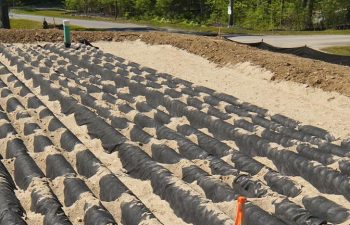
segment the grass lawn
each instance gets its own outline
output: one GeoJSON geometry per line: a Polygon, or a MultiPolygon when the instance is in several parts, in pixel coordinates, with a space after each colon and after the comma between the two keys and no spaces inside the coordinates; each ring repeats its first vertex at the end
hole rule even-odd
{"type": "Polygon", "coordinates": [[[323,51],[333,54],[339,55],[350,56],[350,46],[339,46],[335,47],[329,47],[321,49],[323,51]]]}
{"type": "MultiPolygon", "coordinates": [[[[159,28],[170,28],[184,30],[188,31],[203,32],[209,32],[218,33],[219,28],[215,27],[208,26],[202,25],[194,25],[181,23],[171,22],[163,22],[151,20],[122,19],[116,19],[109,17],[77,16],[73,16],[70,11],[60,10],[41,10],[26,8],[20,9],[14,9],[10,10],[14,13],[21,14],[39,15],[49,17],[72,18],[77,19],[92,20],[107,21],[111,22],[128,23],[133,23],[151,26],[159,28]]],[[[334,34],[350,34],[350,30],[336,30],[314,31],[266,31],[250,30],[235,28],[230,28],[225,27],[221,28],[221,34],[238,34],[236,33],[244,34],[252,34],[257,35],[261,34],[268,35],[311,35],[334,34]]]]}
{"type": "MultiPolygon", "coordinates": [[[[19,14],[23,14],[36,15],[51,17],[70,18],[80,19],[91,20],[97,20],[97,18],[95,18],[84,16],[72,16],[70,12],[69,11],[61,10],[44,10],[25,8],[21,9],[17,8],[15,9],[11,9],[11,12],[19,14]]],[[[98,20],[108,21],[113,19],[107,18],[98,18],[98,20]]]]}
{"type": "Polygon", "coordinates": [[[42,23],[40,22],[28,20],[20,19],[10,19],[11,30],[12,29],[41,29],[42,27],[42,23]]]}
{"type": "MultiPolygon", "coordinates": [[[[42,22],[35,21],[22,19],[10,19],[11,30],[12,29],[42,29],[42,22]]],[[[81,31],[92,30],[86,28],[74,25],[71,25],[70,28],[71,30],[76,31],[81,31]]]]}

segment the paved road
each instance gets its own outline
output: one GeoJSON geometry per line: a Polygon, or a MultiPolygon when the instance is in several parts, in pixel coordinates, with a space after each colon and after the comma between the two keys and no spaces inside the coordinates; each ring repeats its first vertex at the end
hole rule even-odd
{"type": "Polygon", "coordinates": [[[350,35],[276,35],[272,36],[270,35],[265,36],[232,36],[228,39],[234,40],[240,42],[248,43],[259,42],[263,39],[267,43],[275,46],[282,47],[298,47],[306,45],[311,48],[318,49],[331,46],[346,46],[346,45],[350,46],[350,35]]]}
{"type": "MultiPolygon", "coordinates": [[[[127,23],[118,23],[101,21],[89,20],[73,19],[69,19],[72,25],[75,25],[87,28],[103,29],[112,30],[152,30],[152,28],[142,25],[127,23]]],[[[58,24],[62,24],[62,21],[66,19],[64,18],[56,18],[33,15],[19,14],[10,13],[10,18],[17,19],[23,19],[35,21],[39,21],[42,22],[46,17],[47,22],[50,23],[54,23],[58,24]]]]}
{"type": "MultiPolygon", "coordinates": [[[[156,28],[143,25],[128,23],[122,23],[91,20],[73,19],[69,19],[72,25],[76,25],[81,27],[99,29],[103,30],[120,31],[161,31],[173,33],[194,34],[203,35],[207,35],[211,36],[213,33],[203,32],[195,32],[180,30],[172,28],[156,28]]],[[[34,15],[22,14],[16,14],[10,12],[10,18],[17,19],[23,19],[35,21],[43,22],[44,18],[50,23],[62,24],[62,22],[66,18],[51,17],[47,17],[34,15]]]]}
{"type": "MultiPolygon", "coordinates": [[[[341,46],[350,45],[350,35],[277,35],[273,36],[270,35],[266,36],[232,36],[228,38],[236,41],[248,43],[257,42],[261,41],[262,39],[267,43],[280,47],[298,47],[306,45],[312,48],[317,49],[330,46],[341,46]]],[[[121,31],[141,31],[156,30],[153,28],[142,25],[127,23],[118,23],[101,21],[89,20],[73,19],[69,19],[72,25],[75,25],[88,28],[103,29],[121,31]]],[[[43,22],[44,16],[29,15],[23,14],[18,14],[10,13],[10,17],[16,19],[24,19],[43,22]]],[[[49,23],[53,23],[54,19],[56,24],[61,24],[64,18],[58,18],[46,17],[46,19],[49,23]]],[[[169,29],[161,29],[167,31],[174,32],[173,30],[169,29]]],[[[175,31],[176,32],[182,32],[180,31],[175,31]]]]}

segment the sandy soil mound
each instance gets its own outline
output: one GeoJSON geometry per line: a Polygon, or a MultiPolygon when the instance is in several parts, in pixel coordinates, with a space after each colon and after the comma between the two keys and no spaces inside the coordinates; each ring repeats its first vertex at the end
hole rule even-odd
{"type": "Polygon", "coordinates": [[[170,46],[150,46],[140,42],[121,42],[119,47],[108,42],[109,49],[118,51],[118,55],[109,54],[95,48],[75,44],[69,50],[62,45],[48,44],[44,47],[35,45],[0,45],[0,144],[5,147],[0,150],[0,174],[0,214],[4,215],[3,224],[41,224],[46,221],[70,225],[93,224],[100,220],[104,224],[120,224],[233,225],[235,218],[237,196],[245,196],[248,200],[244,208],[245,214],[244,223],[248,225],[278,225],[314,223],[348,225],[350,220],[350,160],[350,141],[337,142],[331,133],[321,128],[302,124],[281,114],[271,114],[268,110],[254,104],[199,84],[204,80],[197,77],[223,74],[228,76],[222,83],[233,83],[230,77],[237,75],[237,91],[245,76],[261,91],[264,86],[258,86],[255,73],[262,73],[261,77],[270,78],[269,72],[256,66],[246,65],[240,68],[217,68],[205,59],[170,46]],[[190,81],[197,79],[195,83],[158,71],[165,61],[169,61],[168,66],[187,74],[190,81]],[[143,63],[124,59],[126,54],[142,55],[143,63]],[[197,76],[187,71],[188,67],[198,72],[197,76]],[[167,55],[157,54],[158,50],[164,51],[167,55]],[[158,60],[149,53],[163,58],[158,60]],[[143,55],[137,49],[147,52],[143,55]],[[155,67],[145,67],[149,63],[155,67]]]}
{"type": "MultiPolygon", "coordinates": [[[[268,70],[273,72],[272,80],[288,80],[305,84],[309,86],[320,88],[326,91],[335,91],[345,95],[350,96],[350,68],[326,63],[314,60],[300,58],[293,56],[259,50],[220,39],[187,35],[173,34],[158,32],[141,33],[117,32],[73,32],[73,40],[86,39],[92,42],[101,40],[106,41],[141,40],[150,44],[167,44],[187,51],[205,58],[220,65],[233,64],[248,61],[255,65],[259,65],[268,70]]],[[[58,42],[63,40],[61,31],[30,30],[24,31],[20,30],[6,31],[0,31],[0,42],[12,43],[19,42],[25,43],[42,42],[58,42]]]]}
{"type": "Polygon", "coordinates": [[[114,54],[141,65],[154,68],[159,72],[164,72],[192,82],[198,85],[202,85],[234,96],[243,101],[258,105],[268,109],[270,114],[279,113],[298,120],[303,123],[321,127],[329,131],[337,137],[344,138],[350,137],[350,98],[333,92],[327,92],[288,81],[273,82],[270,78],[275,75],[259,66],[254,66],[247,62],[234,65],[220,67],[199,56],[192,54],[169,45],[148,45],[140,41],[126,41],[122,42],[99,42],[93,43],[105,52],[114,54]]]}

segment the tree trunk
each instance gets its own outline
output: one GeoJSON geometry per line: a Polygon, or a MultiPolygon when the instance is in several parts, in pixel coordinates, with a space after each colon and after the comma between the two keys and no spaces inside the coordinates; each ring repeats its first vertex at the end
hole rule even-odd
{"type": "Polygon", "coordinates": [[[285,1],[286,0],[281,0],[281,8],[280,23],[279,25],[281,30],[282,27],[282,24],[284,16],[285,1]]]}
{"type": "Polygon", "coordinates": [[[313,28],[313,21],[312,21],[314,6],[314,0],[307,0],[306,9],[306,19],[305,23],[307,31],[308,30],[312,30],[313,28]]]}
{"type": "Polygon", "coordinates": [[[86,17],[88,14],[88,0],[85,0],[84,3],[84,13],[86,17]]]}
{"type": "Polygon", "coordinates": [[[8,5],[6,1],[2,0],[2,1],[0,0],[0,28],[10,29],[10,25],[9,14],[8,5]]]}
{"type": "Polygon", "coordinates": [[[200,24],[202,24],[204,18],[203,11],[204,11],[203,8],[203,1],[201,0],[199,1],[200,11],[200,24]]]}
{"type": "Polygon", "coordinates": [[[229,15],[229,22],[228,26],[231,27],[235,26],[234,25],[234,0],[230,0],[230,2],[229,6],[231,11],[231,15],[229,15]]]}
{"type": "Polygon", "coordinates": [[[118,15],[118,2],[119,1],[115,0],[115,21],[117,19],[118,15]]]}

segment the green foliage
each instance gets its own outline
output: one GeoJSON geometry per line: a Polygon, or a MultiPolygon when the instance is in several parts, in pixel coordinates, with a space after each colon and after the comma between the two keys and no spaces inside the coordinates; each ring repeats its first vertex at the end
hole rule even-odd
{"type": "Polygon", "coordinates": [[[152,0],[135,0],[135,7],[137,15],[138,16],[150,16],[154,14],[154,9],[153,7],[154,5],[152,0]]]}
{"type": "Polygon", "coordinates": [[[164,16],[169,16],[167,17],[171,16],[171,9],[172,1],[174,0],[156,0],[155,8],[156,8],[158,14],[162,14],[164,16]]]}
{"type": "MultiPolygon", "coordinates": [[[[314,29],[333,28],[338,25],[350,23],[350,0],[234,0],[234,21],[236,26],[248,29],[261,30],[295,30],[314,29]]],[[[186,24],[221,24],[225,26],[228,20],[228,5],[230,0],[65,0],[66,8],[86,13],[110,15],[124,18],[147,19],[157,21],[171,21],[182,22],[186,24]]]]}
{"type": "Polygon", "coordinates": [[[228,20],[228,16],[227,14],[228,8],[228,4],[227,0],[207,0],[207,5],[210,10],[211,14],[210,12],[209,22],[213,24],[226,24],[228,20]]]}

